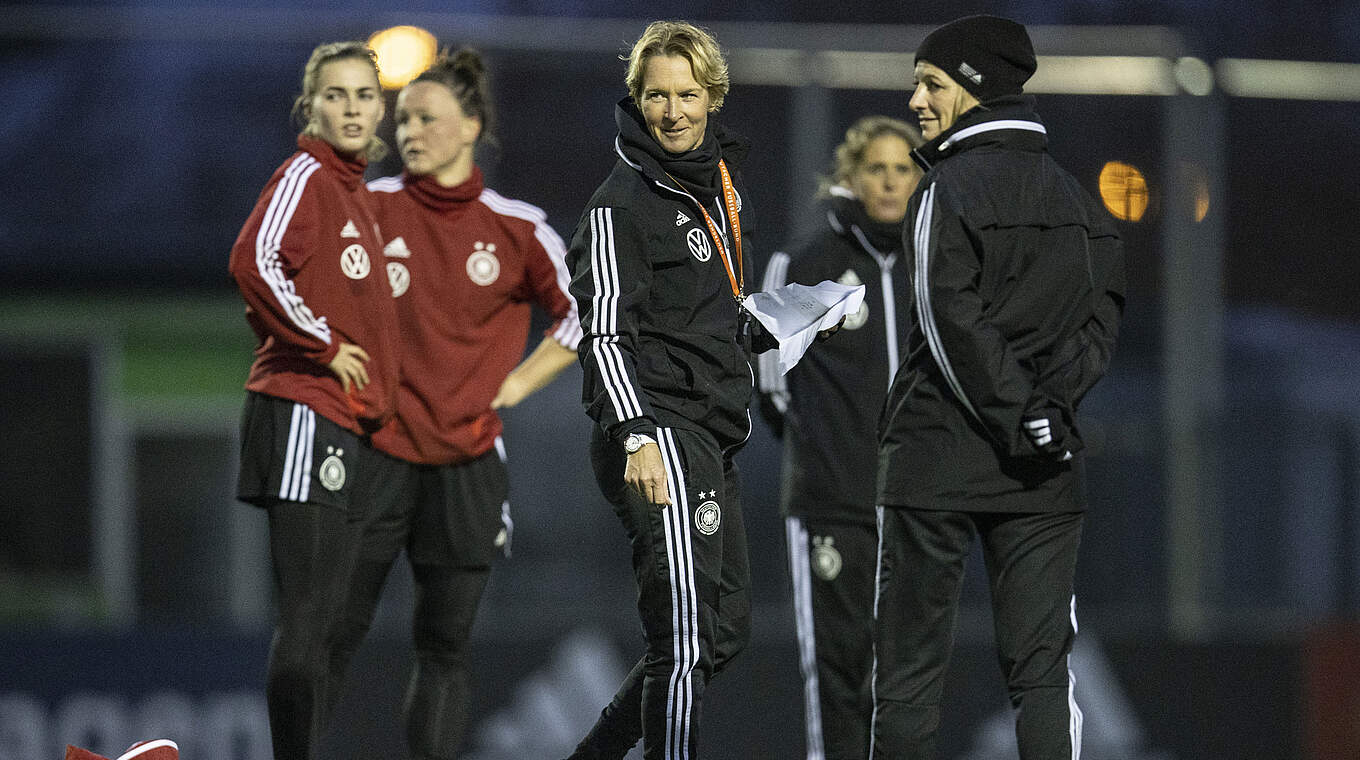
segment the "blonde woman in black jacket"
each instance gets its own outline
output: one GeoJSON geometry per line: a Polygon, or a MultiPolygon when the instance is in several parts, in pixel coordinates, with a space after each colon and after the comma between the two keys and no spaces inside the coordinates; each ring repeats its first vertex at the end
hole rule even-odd
{"type": "Polygon", "coordinates": [[[791,282],[813,285],[825,280],[866,287],[864,303],[833,338],[809,352],[784,376],[778,372],[773,351],[760,356],[761,413],[784,440],[780,505],[784,514],[802,676],[807,759],[863,758],[867,751],[872,700],[871,691],[873,601],[878,542],[875,507],[879,413],[905,349],[912,303],[908,275],[910,264],[902,254],[902,232],[908,201],[922,174],[909,153],[924,142],[916,128],[886,116],[868,116],[855,121],[836,150],[834,168],[815,204],[816,227],[786,250],[773,253],[761,285],[766,292],[791,282]]]}
{"type": "Polygon", "coordinates": [[[584,373],[583,404],[596,423],[591,452],[597,481],[623,524],[631,543],[646,650],[573,757],[621,759],[641,737],[647,759],[697,757],[699,707],[708,681],[744,647],[749,634],[748,563],[738,475],[732,457],[748,437],[752,375],[742,337],[743,253],[750,250],[746,196],[737,167],[746,154],[745,143],[711,120],[728,91],[727,68],[717,44],[708,33],[682,21],[651,23],[630,53],[627,80],[630,96],[616,106],[618,162],[591,199],[567,255],[584,334],[578,350],[584,373]]]}

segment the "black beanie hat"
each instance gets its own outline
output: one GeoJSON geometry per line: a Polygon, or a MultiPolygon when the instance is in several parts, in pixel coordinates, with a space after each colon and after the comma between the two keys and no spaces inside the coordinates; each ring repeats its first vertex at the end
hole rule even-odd
{"type": "Polygon", "coordinates": [[[1037,66],[1032,44],[1024,26],[1009,19],[984,15],[975,15],[961,18],[940,27],[929,34],[917,49],[915,57],[916,62],[924,60],[938,67],[981,102],[1001,96],[1021,94],[1024,84],[1036,70],[1037,66]]]}

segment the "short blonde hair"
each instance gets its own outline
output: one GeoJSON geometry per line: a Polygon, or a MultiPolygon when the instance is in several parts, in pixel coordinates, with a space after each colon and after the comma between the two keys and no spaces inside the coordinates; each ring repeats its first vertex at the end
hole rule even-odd
{"type": "Polygon", "coordinates": [[[717,42],[709,32],[688,22],[678,21],[655,21],[650,24],[635,43],[627,59],[626,85],[635,104],[641,104],[644,72],[647,60],[654,55],[679,56],[689,61],[695,80],[707,90],[710,98],[709,111],[715,112],[720,108],[731,85],[727,63],[717,42]]]}
{"type": "Polygon", "coordinates": [[[883,115],[871,115],[860,118],[847,129],[843,140],[835,150],[831,176],[822,179],[819,195],[828,196],[832,185],[848,186],[851,177],[862,163],[869,144],[875,139],[887,135],[899,137],[913,150],[920,147],[926,142],[918,129],[903,121],[883,115]]]}
{"type": "MultiPolygon", "coordinates": [[[[314,48],[303,72],[302,91],[295,100],[292,109],[293,118],[300,123],[302,136],[316,137],[316,124],[310,116],[311,100],[317,95],[321,70],[326,64],[340,60],[353,59],[365,62],[372,68],[376,84],[378,80],[378,68],[376,54],[363,41],[344,41],[321,44],[314,48]]],[[[382,160],[389,152],[386,145],[375,133],[365,151],[366,157],[372,161],[382,160]]]]}

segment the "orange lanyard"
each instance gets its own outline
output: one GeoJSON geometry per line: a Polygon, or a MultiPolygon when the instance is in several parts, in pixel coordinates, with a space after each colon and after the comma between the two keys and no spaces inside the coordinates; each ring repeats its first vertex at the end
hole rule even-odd
{"type": "Polygon", "coordinates": [[[733,245],[737,262],[735,269],[719,229],[702,203],[691,194],[673,177],[671,178],[683,192],[694,200],[702,215],[716,244],[726,269],[734,298],[740,303],[744,298],[744,258],[742,254],[741,231],[734,187],[724,161],[720,159],[718,163],[721,177],[724,200],[732,233],[733,245]]]}

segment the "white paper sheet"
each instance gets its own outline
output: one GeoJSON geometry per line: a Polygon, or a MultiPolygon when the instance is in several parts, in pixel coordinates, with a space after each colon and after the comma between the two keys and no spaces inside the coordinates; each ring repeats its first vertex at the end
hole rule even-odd
{"type": "Polygon", "coordinates": [[[857,311],[863,301],[865,293],[865,285],[849,286],[830,281],[824,281],[814,286],[793,283],[768,291],[752,293],[743,302],[743,307],[758,319],[768,332],[779,341],[777,365],[782,376],[796,365],[816,338],[818,332],[833,327],[846,315],[857,311]]]}

